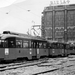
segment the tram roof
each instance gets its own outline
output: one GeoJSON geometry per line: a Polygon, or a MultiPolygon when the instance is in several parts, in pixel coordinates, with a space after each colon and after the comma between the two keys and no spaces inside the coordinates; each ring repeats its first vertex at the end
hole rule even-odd
{"type": "Polygon", "coordinates": [[[48,40],[49,43],[56,43],[67,44],[66,42],[62,41],[52,40],[48,40]]]}
{"type": "Polygon", "coordinates": [[[45,41],[45,39],[41,37],[37,36],[33,36],[25,34],[24,36],[20,35],[16,35],[8,34],[2,34],[1,36],[0,34],[1,39],[5,39],[11,37],[19,38],[26,39],[35,40],[33,39],[37,40],[41,40],[45,41]]]}
{"type": "Polygon", "coordinates": [[[49,43],[57,43],[59,41],[52,40],[48,40],[49,43]]]}
{"type": "Polygon", "coordinates": [[[73,41],[68,41],[67,43],[75,44],[75,40],[73,41]]]}

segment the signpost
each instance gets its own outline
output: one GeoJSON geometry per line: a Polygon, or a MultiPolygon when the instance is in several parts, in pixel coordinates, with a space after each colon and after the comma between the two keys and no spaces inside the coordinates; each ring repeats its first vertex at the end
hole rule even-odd
{"type": "Polygon", "coordinates": [[[53,0],[55,1],[50,1],[50,6],[58,5],[69,4],[70,2],[70,0],[53,0]]]}

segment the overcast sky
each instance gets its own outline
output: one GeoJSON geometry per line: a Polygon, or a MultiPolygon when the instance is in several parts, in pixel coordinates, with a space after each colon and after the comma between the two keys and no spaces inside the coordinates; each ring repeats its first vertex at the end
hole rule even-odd
{"type": "MultiPolygon", "coordinates": [[[[31,29],[31,26],[35,24],[36,25],[41,25],[41,20],[42,12],[44,8],[45,7],[50,5],[50,1],[54,1],[53,0],[0,0],[0,33],[2,33],[2,31],[7,30],[13,31],[16,32],[25,33],[29,30],[27,29],[31,29]]],[[[73,0],[69,0],[71,5],[71,3],[75,3],[75,1],[73,0]]],[[[60,3],[60,0],[55,0],[55,1],[59,1],[60,3]]],[[[68,0],[64,0],[66,1],[68,0]]]]}

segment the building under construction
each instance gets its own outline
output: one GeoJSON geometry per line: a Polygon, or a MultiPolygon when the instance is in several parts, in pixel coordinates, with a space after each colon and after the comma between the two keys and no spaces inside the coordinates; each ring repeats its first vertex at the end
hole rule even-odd
{"type": "Polygon", "coordinates": [[[71,5],[63,5],[53,6],[49,6],[44,9],[42,13],[43,14],[42,19],[42,31],[41,29],[42,33],[42,37],[43,37],[49,40],[55,40],[66,41],[71,40],[71,41],[75,40],[75,5],[73,4],[71,5]]]}

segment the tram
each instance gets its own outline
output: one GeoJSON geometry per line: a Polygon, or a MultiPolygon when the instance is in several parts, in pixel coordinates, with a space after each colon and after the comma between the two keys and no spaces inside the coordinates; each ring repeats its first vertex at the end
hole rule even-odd
{"type": "Polygon", "coordinates": [[[43,57],[47,56],[45,57],[50,56],[68,56],[70,54],[75,54],[75,45],[69,44],[69,43],[54,41],[49,41],[41,37],[28,35],[20,33],[17,33],[9,31],[4,31],[0,36],[0,61],[3,60],[15,60],[21,58],[26,58],[30,60],[31,59],[35,59],[33,58],[38,59],[40,58],[43,57]]]}
{"type": "Polygon", "coordinates": [[[67,44],[63,42],[53,41],[49,41],[49,55],[52,56],[67,56],[68,55],[68,51],[67,44]]]}
{"type": "Polygon", "coordinates": [[[29,35],[17,33],[12,32],[8,31],[4,31],[3,34],[0,35],[0,60],[15,60],[19,58],[24,58],[33,59],[35,56],[35,58],[39,58],[43,56],[48,56],[48,54],[47,41],[44,39],[40,37],[36,37],[29,35]]]}

